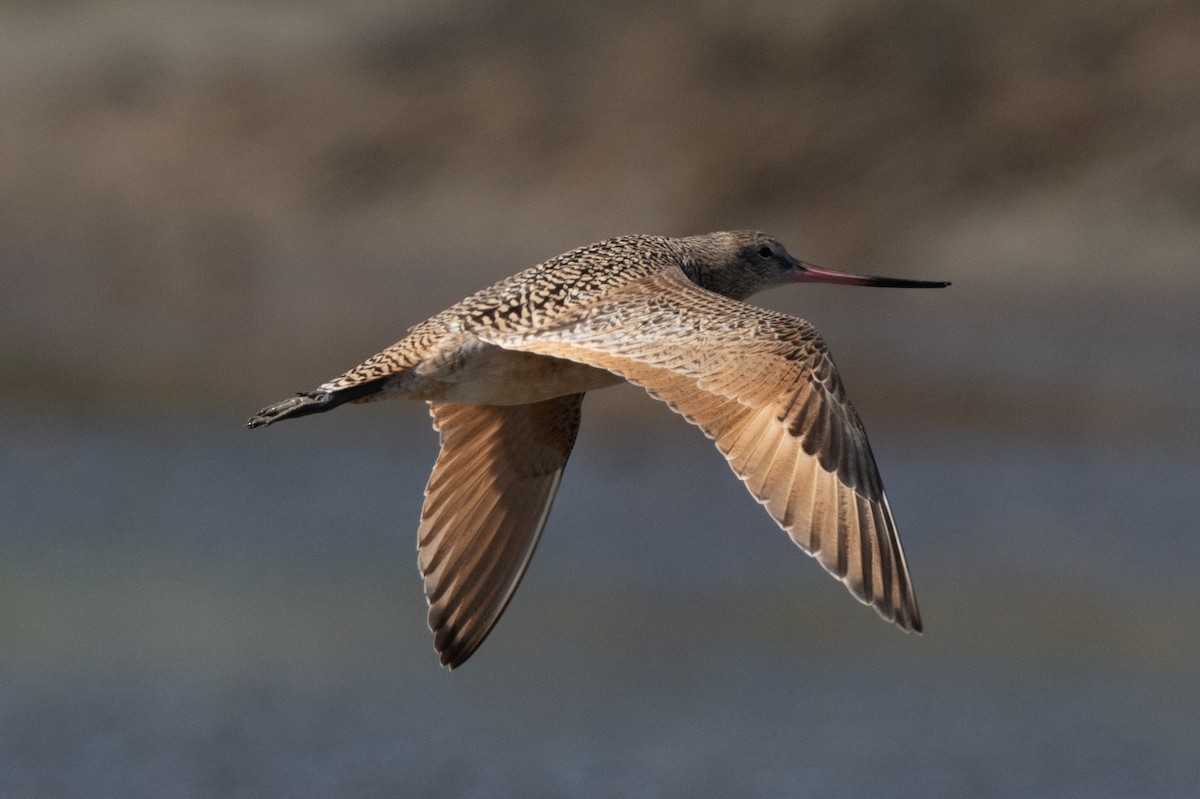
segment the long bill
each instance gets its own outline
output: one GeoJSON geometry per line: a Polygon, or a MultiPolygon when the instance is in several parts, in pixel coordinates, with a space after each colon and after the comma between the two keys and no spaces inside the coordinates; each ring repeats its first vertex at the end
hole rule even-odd
{"type": "Polygon", "coordinates": [[[799,266],[798,272],[794,278],[794,282],[814,282],[847,285],[904,288],[939,288],[949,286],[949,281],[929,281],[860,275],[829,270],[802,262],[797,262],[799,266]]]}

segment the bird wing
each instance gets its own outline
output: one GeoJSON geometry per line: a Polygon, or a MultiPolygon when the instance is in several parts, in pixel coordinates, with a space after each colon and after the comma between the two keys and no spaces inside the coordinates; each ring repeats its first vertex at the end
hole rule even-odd
{"type": "Polygon", "coordinates": [[[703,289],[674,267],[615,288],[597,300],[535,329],[489,334],[485,338],[499,346],[562,358],[606,369],[645,389],[706,432],[754,496],[791,538],[882,616],[907,630],[921,630],[920,616],[894,522],[862,423],[850,403],[825,345],[811,325],[798,318],[739,302],[703,289]]]}
{"type": "Polygon", "coordinates": [[[582,393],[529,404],[506,406],[430,403],[435,428],[440,432],[441,449],[429,481],[418,536],[419,564],[429,605],[428,620],[442,664],[453,668],[463,663],[485,639],[514,594],[538,542],[579,426],[582,393]]]}

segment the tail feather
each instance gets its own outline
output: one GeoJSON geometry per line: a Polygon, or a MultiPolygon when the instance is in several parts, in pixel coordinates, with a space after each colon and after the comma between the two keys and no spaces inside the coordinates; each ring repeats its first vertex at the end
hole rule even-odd
{"type": "Polygon", "coordinates": [[[338,390],[320,390],[299,393],[293,397],[264,408],[248,420],[247,427],[251,429],[269,425],[284,418],[296,418],[307,415],[324,412],[343,404],[364,398],[381,390],[385,381],[381,379],[362,383],[338,390]]]}

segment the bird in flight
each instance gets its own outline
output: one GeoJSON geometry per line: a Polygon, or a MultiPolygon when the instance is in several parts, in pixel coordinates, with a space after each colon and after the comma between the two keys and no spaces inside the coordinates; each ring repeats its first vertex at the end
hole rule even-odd
{"type": "Polygon", "coordinates": [[[427,486],[418,532],[419,565],[429,606],[428,620],[442,664],[452,669],[467,661],[488,635],[514,594],[538,542],[578,430],[584,393],[628,380],[663,402],[707,434],[751,493],[792,540],[847,586],[853,595],[904,630],[921,631],[921,621],[900,541],[862,423],[850,403],[824,343],[809,322],[743,302],[756,292],[788,283],[817,282],[864,286],[935,288],[949,283],[854,275],[826,270],[797,260],[776,240],[760,232],[736,231],[677,238],[643,235],[619,237],[577,248],[494,284],[410,329],[408,336],[340,376],[263,410],[249,419],[249,428],[332,409],[344,403],[389,398],[425,400],[442,444],[427,486]]]}

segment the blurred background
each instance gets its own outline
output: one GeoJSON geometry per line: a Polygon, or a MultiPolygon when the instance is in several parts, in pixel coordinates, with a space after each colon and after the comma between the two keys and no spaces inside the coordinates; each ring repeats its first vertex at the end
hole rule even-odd
{"type": "Polygon", "coordinates": [[[864,796],[1194,796],[1200,787],[1200,597],[1197,593],[1200,461],[1200,6],[1189,0],[686,2],[189,1],[0,3],[0,540],[0,794],[4,796],[864,796]],[[756,299],[812,321],[825,336],[870,433],[906,547],[928,632],[905,637],[860,606],[778,531],[699,433],[635,389],[595,393],[544,540],[513,605],[480,652],[452,675],[436,665],[413,549],[423,487],[437,448],[422,405],[377,403],[247,434],[250,412],[340,373],[471,291],[579,244],[630,232],[680,235],[734,227],[769,230],[802,259],[846,271],[954,281],[936,293],[798,286],[756,299]]]}

